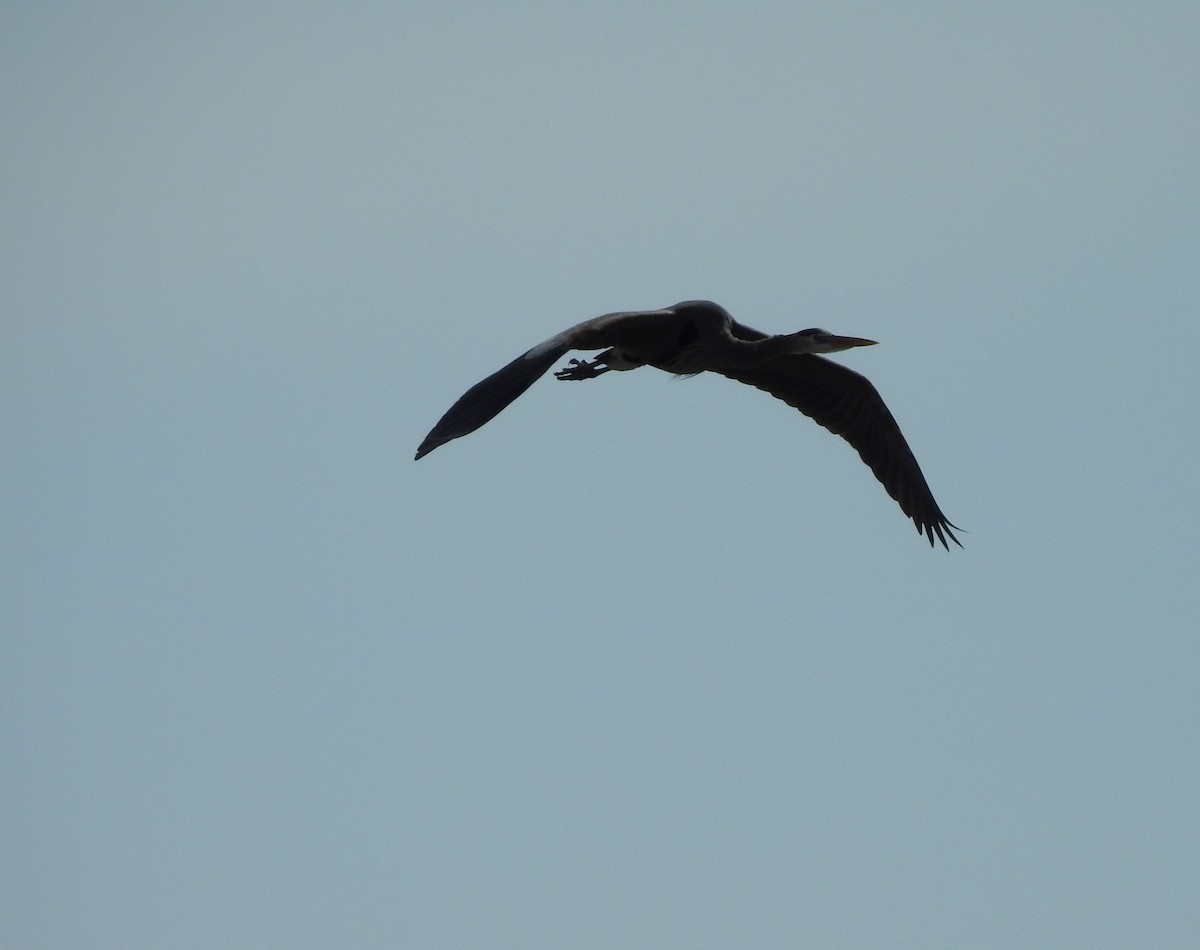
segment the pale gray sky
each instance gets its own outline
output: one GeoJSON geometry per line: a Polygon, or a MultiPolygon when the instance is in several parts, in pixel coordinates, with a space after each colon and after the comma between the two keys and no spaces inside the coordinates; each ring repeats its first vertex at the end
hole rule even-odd
{"type": "Polygon", "coordinates": [[[20,948],[641,947],[1186,948],[1200,934],[1200,777],[1197,316],[1200,299],[1200,7],[1193,3],[837,3],[397,3],[7,4],[0,29],[0,330],[3,808],[0,944],[20,948]],[[849,448],[784,405],[719,377],[677,381],[650,369],[563,387],[548,376],[486,428],[414,464],[415,445],[462,390],[539,340],[593,314],[700,297],[771,333],[817,325],[882,343],[838,357],[874,380],[900,421],[966,550],[931,551],[849,448]]]}

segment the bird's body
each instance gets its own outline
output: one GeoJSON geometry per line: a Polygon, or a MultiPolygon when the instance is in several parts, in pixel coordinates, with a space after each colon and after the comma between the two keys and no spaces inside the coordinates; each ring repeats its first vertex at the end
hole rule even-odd
{"type": "Polygon", "coordinates": [[[541,343],[471,388],[451,407],[417,449],[417,460],[449,440],[468,434],[492,419],[570,350],[604,350],[591,361],[574,360],[554,375],[561,380],[589,379],[611,370],[628,370],[647,365],[678,375],[693,375],[707,370],[759,388],[786,402],[850,443],[930,543],[956,541],[950,522],[940,510],[896,422],[872,384],[861,375],[815,354],[871,345],[873,341],[811,329],[792,334],[768,335],[737,322],[720,305],[707,301],[688,301],[660,310],[611,313],[585,321],[541,343]]]}

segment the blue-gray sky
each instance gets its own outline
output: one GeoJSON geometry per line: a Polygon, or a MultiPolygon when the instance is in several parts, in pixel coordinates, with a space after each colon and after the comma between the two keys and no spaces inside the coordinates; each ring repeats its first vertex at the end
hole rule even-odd
{"type": "Polygon", "coordinates": [[[1197,312],[1200,301],[1200,8],[1193,3],[837,3],[7,4],[0,33],[0,330],[3,808],[0,943],[22,948],[631,947],[1193,947],[1200,929],[1200,779],[1197,312]],[[676,381],[651,369],[564,387],[548,377],[484,429],[414,464],[415,445],[462,390],[539,340],[592,314],[715,298],[746,323],[776,333],[816,325],[882,342],[840,358],[875,381],[900,421],[966,550],[930,551],[850,449],[781,403],[718,377],[676,381]]]}

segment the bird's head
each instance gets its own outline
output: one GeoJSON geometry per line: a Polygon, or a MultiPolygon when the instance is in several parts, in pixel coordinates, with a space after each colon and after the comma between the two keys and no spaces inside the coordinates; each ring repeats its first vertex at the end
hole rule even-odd
{"type": "Polygon", "coordinates": [[[810,328],[791,334],[787,334],[784,338],[789,341],[789,351],[797,353],[813,353],[818,354],[838,352],[856,347],[876,345],[876,341],[855,337],[837,335],[820,328],[810,328]]]}

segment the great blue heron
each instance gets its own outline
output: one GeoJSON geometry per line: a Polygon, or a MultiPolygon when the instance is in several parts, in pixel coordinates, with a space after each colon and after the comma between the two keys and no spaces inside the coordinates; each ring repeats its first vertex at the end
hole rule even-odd
{"type": "Polygon", "coordinates": [[[471,432],[490,421],[570,350],[605,350],[589,362],[575,359],[554,374],[560,380],[587,380],[612,370],[631,370],[646,364],[684,377],[710,371],[761,389],[794,407],[853,446],[899,506],[933,545],[936,539],[948,550],[947,538],[962,547],[938,505],[896,421],[872,384],[857,372],[815,355],[875,344],[873,340],[835,335],[817,328],[770,336],[735,321],[725,309],[711,301],[686,301],[660,310],[615,312],[587,320],[535,346],[467,391],[445,414],[420,445],[415,456],[418,460],[440,445],[471,432]]]}

